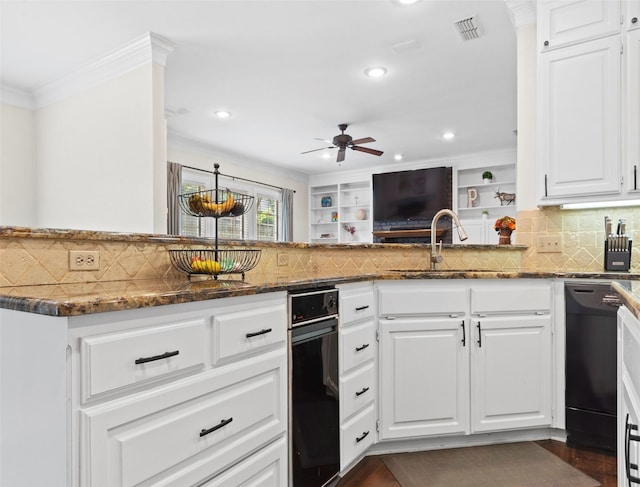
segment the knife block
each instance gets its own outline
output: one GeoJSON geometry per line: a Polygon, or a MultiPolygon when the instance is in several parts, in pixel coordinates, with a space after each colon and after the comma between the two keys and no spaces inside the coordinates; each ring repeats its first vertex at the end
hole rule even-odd
{"type": "Polygon", "coordinates": [[[622,251],[609,249],[607,240],[604,243],[605,247],[604,258],[604,267],[606,271],[629,271],[631,259],[632,241],[629,239],[628,245],[628,249],[622,251]]]}

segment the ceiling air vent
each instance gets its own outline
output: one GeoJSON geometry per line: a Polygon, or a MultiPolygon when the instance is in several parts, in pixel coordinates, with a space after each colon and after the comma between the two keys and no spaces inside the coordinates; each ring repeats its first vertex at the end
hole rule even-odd
{"type": "Polygon", "coordinates": [[[472,17],[465,18],[454,23],[454,25],[459,33],[463,40],[467,41],[479,38],[481,33],[478,25],[477,18],[472,16],[472,17]]]}

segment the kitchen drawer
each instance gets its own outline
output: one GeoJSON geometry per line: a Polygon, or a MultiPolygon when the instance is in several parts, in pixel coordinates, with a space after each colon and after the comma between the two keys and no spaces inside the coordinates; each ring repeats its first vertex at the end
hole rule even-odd
{"type": "Polygon", "coordinates": [[[372,404],[350,421],[342,425],[340,429],[341,435],[341,470],[343,470],[350,464],[359,457],[374,443],[376,431],[376,422],[374,405],[372,404]]]}
{"type": "Polygon", "coordinates": [[[368,291],[360,293],[348,295],[340,295],[340,313],[341,323],[345,325],[368,317],[372,317],[374,313],[374,296],[371,288],[368,291]]]}
{"type": "Polygon", "coordinates": [[[81,395],[83,402],[97,395],[123,387],[170,375],[191,368],[204,365],[206,360],[206,325],[203,317],[192,320],[85,337],[80,340],[81,395]]]}
{"type": "Polygon", "coordinates": [[[360,324],[341,329],[339,334],[340,364],[340,373],[346,372],[356,366],[374,358],[376,341],[375,334],[375,325],[372,319],[360,324]]]}
{"type": "Polygon", "coordinates": [[[286,352],[283,348],[237,366],[209,370],[199,375],[182,380],[176,384],[83,410],[80,416],[80,430],[85,457],[81,463],[81,485],[98,486],[170,485],[185,485],[185,479],[201,480],[220,473],[229,465],[263,446],[285,432],[287,420],[286,409],[286,352]]]}
{"type": "Polygon", "coordinates": [[[385,287],[380,287],[378,293],[379,316],[426,315],[464,314],[467,310],[468,292],[467,287],[454,287],[448,286],[436,287],[427,284],[418,286],[412,285],[385,287]]]}
{"type": "Polygon", "coordinates": [[[342,422],[374,400],[376,392],[376,383],[374,362],[372,361],[363,367],[358,369],[352,373],[341,377],[340,382],[341,387],[340,394],[340,417],[342,422]]]}
{"type": "Polygon", "coordinates": [[[507,284],[488,283],[484,286],[474,286],[471,292],[471,314],[496,313],[503,313],[508,310],[510,314],[520,312],[551,311],[551,287],[549,283],[544,281],[540,282],[518,280],[518,282],[512,281],[507,284]]]}
{"type": "Polygon", "coordinates": [[[288,454],[286,437],[281,437],[280,439],[212,480],[201,484],[201,487],[282,487],[288,484],[287,456],[288,454]]]}
{"type": "Polygon", "coordinates": [[[240,358],[245,355],[259,352],[280,343],[284,346],[286,342],[287,324],[287,311],[284,302],[281,304],[222,314],[214,316],[213,325],[213,360],[214,364],[240,358]]]}

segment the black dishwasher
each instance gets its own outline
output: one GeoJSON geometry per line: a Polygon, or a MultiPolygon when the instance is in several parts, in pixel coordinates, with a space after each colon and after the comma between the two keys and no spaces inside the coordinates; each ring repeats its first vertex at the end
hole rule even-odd
{"type": "Polygon", "coordinates": [[[620,304],[619,296],[606,283],[565,283],[566,332],[565,355],[566,377],[565,396],[567,445],[594,448],[610,452],[616,452],[617,374],[617,311],[620,304]]]}

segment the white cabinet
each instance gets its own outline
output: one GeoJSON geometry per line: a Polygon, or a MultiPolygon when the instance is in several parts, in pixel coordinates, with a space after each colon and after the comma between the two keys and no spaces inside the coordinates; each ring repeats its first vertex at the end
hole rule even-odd
{"type": "Polygon", "coordinates": [[[457,282],[426,281],[378,283],[380,342],[380,438],[385,439],[459,433],[464,434],[551,425],[551,309],[552,296],[550,283],[543,280],[520,280],[504,283],[491,281],[457,282]]]}
{"type": "MultiPolygon", "coordinates": [[[[497,242],[493,225],[496,219],[506,215],[515,218],[517,214],[517,199],[512,201],[508,195],[516,194],[516,169],[515,164],[504,164],[500,165],[461,169],[457,169],[455,182],[457,190],[454,205],[454,209],[458,214],[468,236],[466,243],[484,244],[497,242]],[[490,171],[494,177],[486,183],[482,178],[484,171],[490,171]],[[503,199],[498,198],[498,193],[507,193],[503,199]]],[[[454,231],[454,239],[459,242],[459,238],[454,231]]]]}
{"type": "Polygon", "coordinates": [[[551,313],[552,291],[549,282],[537,280],[520,280],[516,283],[487,282],[484,286],[474,286],[471,291],[471,326],[474,336],[474,345],[472,351],[471,376],[472,432],[492,431],[551,425],[551,396],[552,380],[551,357],[551,313]]]}
{"type": "Polygon", "coordinates": [[[620,104],[620,57],[621,41],[619,36],[612,36],[542,53],[539,60],[539,84],[538,155],[542,172],[539,177],[540,204],[559,204],[571,197],[601,195],[618,196],[621,191],[620,104]]]}
{"type": "Polygon", "coordinates": [[[3,412],[2,484],[57,487],[151,485],[244,485],[249,478],[253,485],[285,486],[288,461],[286,448],[287,412],[287,358],[286,345],[287,307],[286,292],[262,294],[114,312],[67,317],[54,317],[1,309],[0,318],[3,412]],[[245,464],[250,476],[233,468],[245,464]],[[33,468],[34,455],[39,458],[37,468],[33,468]]]}
{"type": "Polygon", "coordinates": [[[612,35],[620,32],[620,1],[612,0],[541,0],[537,5],[539,15],[538,20],[538,38],[540,50],[548,50],[588,40],[612,35]]]}
{"type": "Polygon", "coordinates": [[[468,289],[465,284],[417,281],[413,282],[393,282],[377,284],[379,309],[380,347],[380,439],[392,439],[469,432],[469,384],[468,289]]]}
{"type": "Polygon", "coordinates": [[[340,467],[343,471],[359,459],[369,447],[377,440],[376,427],[375,400],[378,388],[376,362],[378,351],[374,318],[375,308],[372,282],[347,284],[339,286],[339,305],[340,315],[339,338],[340,416],[340,467]]]}
{"type": "MultiPolygon", "coordinates": [[[[636,11],[634,18],[638,20],[633,24],[629,24],[629,30],[626,36],[625,45],[626,52],[625,65],[626,74],[625,78],[626,82],[624,89],[627,94],[627,103],[623,104],[624,119],[626,124],[625,130],[626,136],[625,182],[627,190],[636,198],[640,196],[640,67],[640,17],[636,11]]],[[[640,0],[628,3],[633,5],[640,11],[640,0]]]]}
{"type": "Polygon", "coordinates": [[[553,205],[574,202],[611,201],[637,199],[640,192],[638,178],[640,122],[640,96],[638,15],[640,1],[596,0],[576,1],[544,1],[538,5],[538,39],[540,50],[538,61],[538,152],[539,164],[538,187],[539,205],[553,205]]]}
{"type": "Polygon", "coordinates": [[[640,471],[638,467],[640,463],[640,320],[630,312],[628,308],[622,306],[618,312],[618,436],[618,486],[623,487],[630,485],[629,478],[640,479],[640,471]]]}
{"type": "Polygon", "coordinates": [[[366,180],[361,180],[337,184],[315,185],[310,186],[310,242],[345,243],[355,242],[368,243],[372,242],[372,213],[371,209],[372,195],[371,183],[370,178],[366,180]]]}

